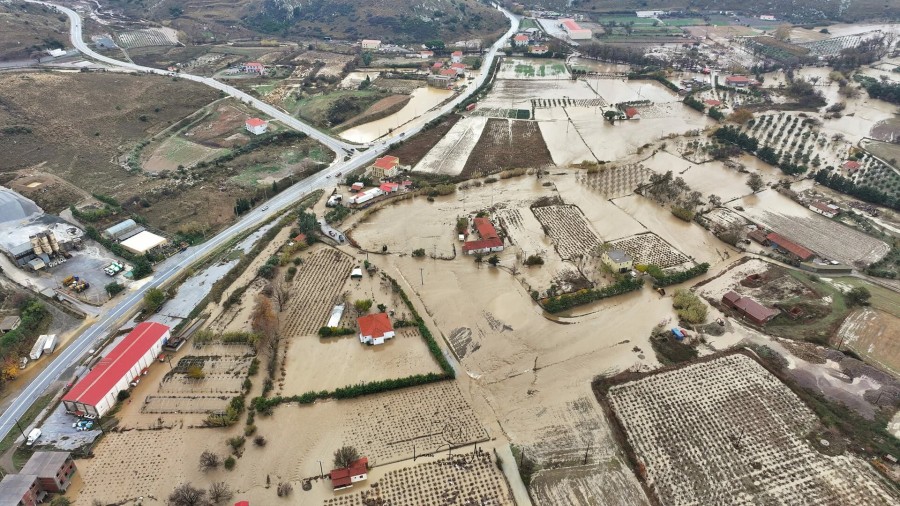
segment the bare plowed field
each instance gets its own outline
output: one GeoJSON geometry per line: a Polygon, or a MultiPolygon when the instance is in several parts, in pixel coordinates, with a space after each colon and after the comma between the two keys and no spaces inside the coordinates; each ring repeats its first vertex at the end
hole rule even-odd
{"type": "Polygon", "coordinates": [[[889,250],[889,245],[866,234],[811,212],[807,217],[787,216],[782,214],[765,211],[761,220],[768,226],[777,232],[823,256],[850,264],[854,262],[872,263],[884,257],[889,250]]]}
{"type": "Polygon", "coordinates": [[[863,308],[852,314],[844,321],[839,330],[838,336],[845,345],[867,359],[872,361],[900,376],[900,338],[900,318],[885,312],[870,308],[863,308]]]}
{"type": "Polygon", "coordinates": [[[546,233],[553,241],[560,256],[564,260],[570,260],[590,256],[600,244],[597,235],[592,229],[581,210],[577,206],[569,205],[555,205],[542,207],[533,207],[532,211],[540,222],[546,233]]]}
{"type": "Polygon", "coordinates": [[[295,337],[313,334],[327,322],[332,309],[338,302],[344,283],[349,277],[353,264],[352,260],[346,255],[330,248],[322,248],[305,257],[303,263],[299,265],[292,286],[292,292],[282,317],[282,336],[287,337],[295,337]]]}
{"type": "Polygon", "coordinates": [[[552,160],[537,123],[533,121],[520,121],[491,118],[487,122],[480,138],[463,168],[462,175],[468,178],[489,174],[512,168],[541,168],[552,164],[552,160]]]}
{"type": "Polygon", "coordinates": [[[466,453],[389,472],[369,489],[349,495],[327,499],[326,506],[360,506],[372,504],[380,504],[396,506],[425,506],[481,505],[502,506],[515,504],[502,473],[490,453],[480,450],[476,453],[466,453]]]}
{"type": "Polygon", "coordinates": [[[672,505],[745,503],[782,505],[879,504],[896,504],[900,496],[884,482],[868,464],[849,453],[827,457],[811,445],[805,436],[821,425],[814,413],[787,387],[746,355],[734,354],[614,386],[609,390],[608,399],[646,476],[647,482],[662,504],[672,505]]]}
{"type": "Polygon", "coordinates": [[[398,146],[391,149],[387,154],[398,157],[404,165],[414,166],[424,159],[431,149],[438,144],[460,119],[462,116],[454,115],[449,115],[439,124],[427,130],[423,131],[411,139],[398,146]]]}
{"type": "Polygon", "coordinates": [[[465,118],[455,124],[415,167],[414,170],[423,172],[455,176],[461,173],[474,147],[480,138],[487,122],[487,118],[476,117],[472,118],[465,118]]]}

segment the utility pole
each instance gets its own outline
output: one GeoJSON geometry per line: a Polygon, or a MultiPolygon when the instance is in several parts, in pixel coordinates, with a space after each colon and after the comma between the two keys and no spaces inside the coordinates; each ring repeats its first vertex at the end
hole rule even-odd
{"type": "Polygon", "coordinates": [[[23,437],[27,439],[27,437],[24,431],[21,427],[17,418],[15,421],[16,426],[19,428],[19,429],[23,437]]]}
{"type": "Polygon", "coordinates": [[[424,281],[423,268],[420,268],[420,273],[421,285],[424,285],[424,281]]]}
{"type": "Polygon", "coordinates": [[[320,468],[320,476],[318,477],[323,478],[324,476],[324,474],[322,462],[323,461],[319,460],[318,461],[320,468]]]}

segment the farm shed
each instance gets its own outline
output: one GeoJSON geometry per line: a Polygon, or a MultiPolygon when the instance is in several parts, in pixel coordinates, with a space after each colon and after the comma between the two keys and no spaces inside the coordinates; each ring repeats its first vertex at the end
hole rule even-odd
{"type": "Polygon", "coordinates": [[[116,224],[106,229],[103,233],[104,236],[112,240],[119,241],[129,238],[139,233],[145,229],[134,221],[133,219],[127,219],[116,224]]]}
{"type": "Polygon", "coordinates": [[[65,492],[71,483],[71,479],[77,470],[74,461],[69,452],[47,451],[38,451],[33,454],[22,469],[19,474],[36,476],[38,483],[42,490],[49,492],[60,493],[65,492]]]}
{"type": "Polygon", "coordinates": [[[722,297],[723,304],[736,310],[741,316],[749,319],[758,325],[764,325],[779,314],[779,310],[766,307],[752,299],[748,297],[744,297],[733,291],[730,291],[722,297]]]}
{"type": "Polygon", "coordinates": [[[136,254],[143,254],[157,247],[164,245],[168,241],[163,237],[159,236],[148,231],[143,231],[135,235],[120,243],[126,250],[136,254]]]}
{"type": "Polygon", "coordinates": [[[169,327],[156,322],[141,322],[124,339],[63,397],[63,403],[67,412],[92,417],[100,417],[113,407],[120,391],[127,389],[130,381],[139,375],[141,370],[150,366],[170,337],[169,327]]]}
{"type": "Polygon", "coordinates": [[[1,319],[0,320],[0,332],[4,333],[15,329],[20,323],[20,317],[14,315],[12,316],[7,316],[1,319]]]}
{"type": "Polygon", "coordinates": [[[802,261],[807,261],[814,257],[814,253],[808,249],[793,242],[779,234],[773,232],[768,234],[766,238],[773,246],[790,254],[802,261]]]}
{"type": "Polygon", "coordinates": [[[345,308],[345,304],[339,304],[334,306],[326,326],[331,328],[338,327],[343,314],[345,308]]]}
{"type": "Polygon", "coordinates": [[[367,479],[368,462],[365,456],[351,463],[349,467],[345,468],[335,469],[330,472],[330,478],[332,482],[333,489],[335,491],[351,487],[356,483],[367,479]]]}
{"type": "Polygon", "coordinates": [[[359,317],[357,321],[360,330],[359,337],[361,343],[373,345],[382,345],[387,339],[392,339],[395,335],[394,329],[387,314],[380,312],[359,317]]]}
{"type": "Polygon", "coordinates": [[[47,494],[41,488],[35,475],[13,474],[8,474],[0,482],[0,505],[21,505],[30,506],[35,505],[43,501],[47,494]]]}
{"type": "Polygon", "coordinates": [[[622,250],[612,249],[611,250],[604,252],[602,258],[603,262],[613,270],[621,273],[630,270],[633,266],[633,258],[622,250]]]}
{"type": "Polygon", "coordinates": [[[833,218],[839,213],[840,209],[838,206],[831,204],[827,204],[823,202],[816,201],[808,205],[809,209],[828,218],[833,218]]]}
{"type": "Polygon", "coordinates": [[[761,229],[757,229],[748,233],[748,238],[764,246],[768,246],[769,244],[767,237],[767,235],[765,231],[761,229]]]}

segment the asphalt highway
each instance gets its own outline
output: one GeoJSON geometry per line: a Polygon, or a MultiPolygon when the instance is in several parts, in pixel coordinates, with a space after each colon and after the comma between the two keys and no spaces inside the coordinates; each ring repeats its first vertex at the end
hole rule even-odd
{"type": "MultiPolygon", "coordinates": [[[[468,97],[483,83],[497,52],[518,27],[518,18],[503,10],[511,24],[510,30],[493,45],[483,59],[482,71],[476,80],[451,101],[443,106],[429,111],[403,128],[402,132],[362,146],[349,143],[332,137],[282,111],[239,90],[211,78],[180,73],[178,77],[211,86],[241,100],[269,116],[317,140],[337,153],[335,161],[330,167],[295,184],[243,216],[235,223],[201,245],[191,247],[159,264],[150,281],[129,292],[113,306],[102,310],[96,322],[59,353],[50,357],[51,363],[28,384],[0,415],[0,440],[7,435],[16,422],[44,391],[69,368],[79,362],[88,350],[120,326],[123,320],[136,312],[147,290],[160,286],[181,273],[209,253],[230,240],[243,231],[255,227],[299,200],[304,195],[317,189],[336,186],[337,175],[368,165],[387,150],[392,142],[411,137],[420,131],[427,122],[451,110],[468,97]]],[[[51,3],[27,0],[53,8],[67,15],[71,24],[70,33],[72,43],[85,57],[118,67],[148,73],[170,75],[168,71],[141,66],[107,57],[94,52],[82,39],[82,19],[74,10],[51,3]]]]}

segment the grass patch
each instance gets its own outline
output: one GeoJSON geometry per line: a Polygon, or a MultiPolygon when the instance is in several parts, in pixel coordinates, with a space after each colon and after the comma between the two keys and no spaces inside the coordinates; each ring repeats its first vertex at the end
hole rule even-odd
{"type": "Polygon", "coordinates": [[[269,175],[277,173],[282,170],[280,167],[267,165],[255,165],[246,169],[239,174],[231,178],[232,181],[240,185],[248,187],[254,187],[265,186],[257,181],[263,179],[269,175]]]}
{"type": "MultiPolygon", "coordinates": [[[[49,393],[40,397],[29,407],[18,421],[23,430],[26,430],[28,425],[32,423],[41,411],[48,406],[54,397],[54,393],[49,393]]],[[[7,435],[0,443],[0,454],[6,453],[13,445],[17,437],[22,436],[15,424],[7,435]]]]}
{"type": "Polygon", "coordinates": [[[669,332],[665,331],[657,335],[651,336],[650,343],[660,363],[664,365],[671,365],[690,361],[698,357],[698,353],[695,348],[682,342],[678,342],[669,332]]]}
{"type": "Polygon", "coordinates": [[[519,30],[523,30],[533,28],[539,28],[538,24],[535,19],[531,18],[522,18],[520,21],[519,30]]]}
{"type": "Polygon", "coordinates": [[[379,100],[385,98],[385,94],[372,90],[341,90],[305,98],[297,102],[297,116],[322,127],[335,126],[343,121],[334,121],[338,119],[345,120],[357,115],[379,100]],[[353,111],[341,113],[335,109],[342,104],[346,107],[352,105],[353,111]]]}
{"type": "Polygon", "coordinates": [[[535,74],[535,70],[533,66],[528,64],[516,64],[515,69],[515,73],[524,75],[527,77],[533,77],[535,74]]]}
{"type": "Polygon", "coordinates": [[[858,278],[850,277],[841,277],[834,280],[840,283],[848,285],[852,287],[865,287],[871,293],[871,297],[869,301],[870,306],[876,309],[883,311],[896,317],[900,318],[900,304],[897,303],[897,296],[895,292],[881,286],[870,283],[858,278]]]}

